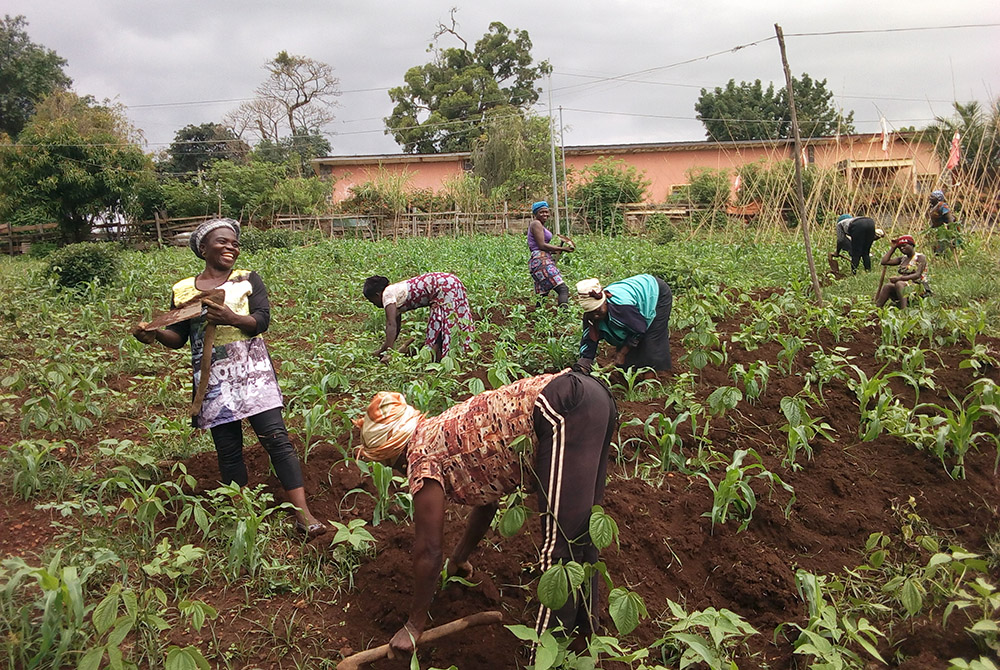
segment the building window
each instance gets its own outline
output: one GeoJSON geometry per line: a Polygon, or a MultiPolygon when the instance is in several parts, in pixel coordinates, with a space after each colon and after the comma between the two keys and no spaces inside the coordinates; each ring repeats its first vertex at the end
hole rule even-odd
{"type": "Polygon", "coordinates": [[[815,164],[815,147],[811,145],[807,147],[807,160],[809,164],[815,164]]]}
{"type": "Polygon", "coordinates": [[[462,168],[464,172],[469,173],[473,171],[474,167],[472,161],[468,159],[464,159],[462,163],[462,168]]]}

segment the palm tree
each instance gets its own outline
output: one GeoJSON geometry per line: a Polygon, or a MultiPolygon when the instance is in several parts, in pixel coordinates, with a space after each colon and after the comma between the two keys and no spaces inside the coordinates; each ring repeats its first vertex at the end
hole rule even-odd
{"type": "Polygon", "coordinates": [[[960,134],[962,152],[960,161],[953,174],[956,181],[974,185],[981,190],[995,193],[1000,183],[1000,98],[990,105],[988,112],[977,100],[965,104],[958,102],[953,103],[954,116],[948,117],[935,117],[935,122],[925,129],[926,137],[935,143],[935,151],[944,164],[949,156],[952,139],[956,131],[960,134]]]}

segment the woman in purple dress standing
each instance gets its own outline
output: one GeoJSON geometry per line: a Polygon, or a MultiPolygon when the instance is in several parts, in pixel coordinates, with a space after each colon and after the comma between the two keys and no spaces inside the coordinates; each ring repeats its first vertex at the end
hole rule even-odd
{"type": "Polygon", "coordinates": [[[551,214],[547,202],[539,201],[532,205],[533,219],[527,230],[527,244],[530,252],[529,269],[534,280],[535,292],[540,296],[545,296],[554,289],[557,294],[559,307],[568,304],[569,291],[553,258],[560,253],[573,251],[576,247],[569,238],[562,235],[555,235],[544,226],[551,214]],[[559,246],[551,244],[552,237],[558,237],[561,242],[559,246]]]}

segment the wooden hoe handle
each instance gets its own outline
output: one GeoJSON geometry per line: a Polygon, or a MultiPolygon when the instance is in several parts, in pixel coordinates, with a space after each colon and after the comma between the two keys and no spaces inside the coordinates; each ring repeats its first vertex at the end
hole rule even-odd
{"type": "Polygon", "coordinates": [[[203,342],[203,347],[200,368],[200,374],[198,387],[191,406],[190,414],[193,418],[199,414],[206,394],[210,374],[216,329],[216,324],[206,324],[203,342]]]}
{"type": "MultiPolygon", "coordinates": [[[[442,625],[427,630],[418,638],[421,644],[431,642],[454,633],[476,626],[498,623],[502,621],[503,616],[501,611],[486,611],[463,617],[442,625]]],[[[361,666],[387,657],[390,648],[389,644],[384,644],[378,647],[356,653],[344,659],[336,666],[337,670],[358,670],[361,666]]]]}
{"type": "Polygon", "coordinates": [[[883,264],[878,288],[873,298],[873,302],[877,302],[879,295],[884,284],[888,266],[883,264]]]}
{"type": "MultiPolygon", "coordinates": [[[[216,324],[208,323],[205,328],[201,361],[199,382],[195,397],[191,406],[190,414],[193,418],[199,414],[207,391],[216,331],[216,324]]],[[[219,290],[219,295],[214,292],[205,294],[202,300],[210,301],[217,304],[223,304],[225,293],[219,290]]]]}

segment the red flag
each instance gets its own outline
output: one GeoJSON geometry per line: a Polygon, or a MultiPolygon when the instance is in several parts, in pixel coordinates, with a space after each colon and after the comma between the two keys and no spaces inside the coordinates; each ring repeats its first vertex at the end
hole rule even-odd
{"type": "Polygon", "coordinates": [[[960,135],[958,131],[956,131],[953,138],[949,155],[946,167],[947,170],[952,170],[959,164],[961,155],[960,142],[960,135]]]}

